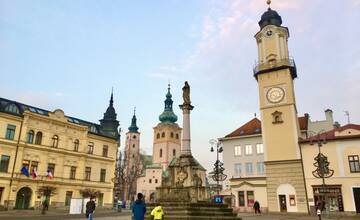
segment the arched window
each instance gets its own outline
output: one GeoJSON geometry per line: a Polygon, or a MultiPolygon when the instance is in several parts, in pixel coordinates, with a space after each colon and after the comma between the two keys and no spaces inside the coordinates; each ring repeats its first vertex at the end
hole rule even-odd
{"type": "Polygon", "coordinates": [[[160,137],[160,133],[157,133],[157,139],[161,138],[160,137]]]}
{"type": "Polygon", "coordinates": [[[5,107],[5,111],[12,113],[19,114],[20,114],[19,108],[14,104],[10,104],[5,107]]]}
{"type": "Polygon", "coordinates": [[[176,149],[173,149],[173,155],[175,158],[176,154],[176,149]]]}
{"type": "Polygon", "coordinates": [[[135,144],[134,143],[132,147],[135,148],[135,144]]]}
{"type": "Polygon", "coordinates": [[[160,159],[162,156],[162,152],[163,154],[162,150],[161,148],[159,153],[160,159]]]}
{"type": "Polygon", "coordinates": [[[174,133],[172,131],[170,135],[172,139],[173,137],[174,139],[174,133]]]}
{"type": "Polygon", "coordinates": [[[74,151],[77,152],[78,152],[79,148],[79,141],[77,138],[74,142],[74,151]]]}
{"type": "Polygon", "coordinates": [[[176,139],[179,139],[179,134],[176,134],[176,139]]]}
{"type": "Polygon", "coordinates": [[[164,138],[165,136],[165,132],[162,132],[161,137],[164,138]]]}
{"type": "Polygon", "coordinates": [[[136,135],[133,135],[133,139],[136,139],[136,135]]]}
{"type": "Polygon", "coordinates": [[[57,148],[58,147],[58,143],[59,139],[57,135],[54,135],[52,139],[53,140],[52,147],[53,147],[57,148]]]}
{"type": "Polygon", "coordinates": [[[35,140],[35,144],[40,145],[42,144],[42,132],[38,131],[40,132],[37,132],[35,140]]]}
{"type": "Polygon", "coordinates": [[[27,141],[28,143],[32,144],[34,139],[34,132],[35,131],[31,130],[28,132],[27,141]]]}

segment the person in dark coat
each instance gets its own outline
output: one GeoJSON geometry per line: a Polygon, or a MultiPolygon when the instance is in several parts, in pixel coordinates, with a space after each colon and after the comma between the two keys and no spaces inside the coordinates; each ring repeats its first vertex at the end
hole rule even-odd
{"type": "Polygon", "coordinates": [[[257,213],[261,214],[260,207],[260,205],[258,201],[255,201],[254,205],[253,206],[255,213],[256,215],[257,213]]]}
{"type": "Polygon", "coordinates": [[[96,204],[95,206],[95,202],[94,202],[92,197],[90,197],[90,202],[89,200],[86,204],[86,216],[88,219],[89,220],[93,220],[93,214],[95,210],[96,204]]]}
{"type": "Polygon", "coordinates": [[[133,203],[132,210],[133,216],[133,220],[144,220],[145,215],[146,211],[146,205],[144,201],[143,200],[143,195],[142,193],[138,193],[137,196],[137,200],[133,203]]]}

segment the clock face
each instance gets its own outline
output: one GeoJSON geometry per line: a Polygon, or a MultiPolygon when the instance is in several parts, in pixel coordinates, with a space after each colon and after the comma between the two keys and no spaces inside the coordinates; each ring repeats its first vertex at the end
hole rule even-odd
{"type": "Polygon", "coordinates": [[[266,96],[268,101],[272,103],[278,103],[282,101],[285,95],[285,91],[282,88],[278,87],[274,87],[270,88],[267,92],[266,96]]]}

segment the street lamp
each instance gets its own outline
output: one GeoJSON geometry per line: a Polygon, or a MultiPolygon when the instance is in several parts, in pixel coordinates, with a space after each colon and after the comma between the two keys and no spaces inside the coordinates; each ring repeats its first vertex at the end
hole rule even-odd
{"type": "Polygon", "coordinates": [[[224,181],[227,177],[227,175],[222,172],[226,169],[223,168],[223,164],[219,159],[219,154],[223,152],[222,142],[221,144],[221,142],[214,139],[211,139],[209,142],[211,146],[210,151],[213,152],[215,151],[216,153],[216,161],[214,165],[214,169],[213,172],[210,173],[214,174],[212,176],[213,180],[217,182],[217,195],[219,195],[220,187],[219,183],[220,181],[224,181]]]}

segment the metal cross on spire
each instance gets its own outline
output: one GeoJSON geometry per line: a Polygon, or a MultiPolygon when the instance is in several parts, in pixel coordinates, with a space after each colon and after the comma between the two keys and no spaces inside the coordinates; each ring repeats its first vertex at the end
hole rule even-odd
{"type": "Polygon", "coordinates": [[[270,9],[271,1],[272,0],[267,0],[267,2],[266,2],[270,9]]]}

